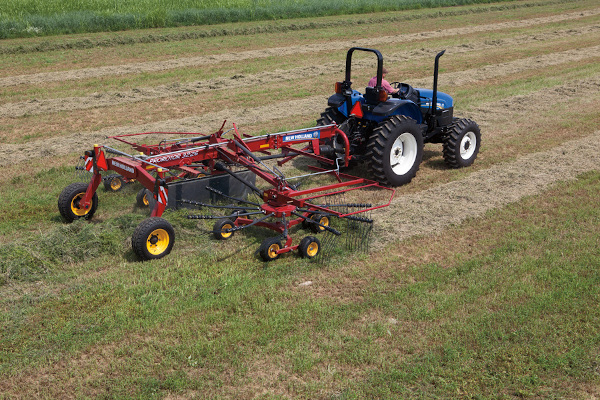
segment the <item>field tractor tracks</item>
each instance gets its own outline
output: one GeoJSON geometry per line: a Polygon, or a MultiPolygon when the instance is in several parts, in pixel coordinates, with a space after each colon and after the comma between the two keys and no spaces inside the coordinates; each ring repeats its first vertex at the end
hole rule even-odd
{"type": "MultiPolygon", "coordinates": [[[[77,133],[57,138],[50,138],[32,141],[24,144],[0,144],[0,166],[5,166],[25,161],[35,156],[56,156],[68,154],[86,147],[91,143],[102,143],[107,136],[145,131],[149,132],[168,131],[194,131],[207,133],[213,131],[225,120],[234,122],[243,129],[244,126],[272,120],[284,119],[290,116],[289,110],[297,110],[295,116],[311,117],[316,118],[315,110],[323,108],[327,98],[320,96],[314,96],[297,100],[282,102],[276,107],[268,105],[259,107],[232,110],[226,109],[219,112],[148,124],[104,129],[97,132],[77,133]]],[[[468,112],[459,112],[463,116],[477,120],[479,124],[486,132],[486,136],[494,134],[494,126],[507,115],[515,117],[528,115],[537,112],[550,112],[558,103],[596,95],[600,92],[600,77],[597,78],[565,82],[564,85],[544,89],[525,95],[514,96],[479,106],[468,112]]]]}
{"type": "Polygon", "coordinates": [[[399,196],[395,198],[391,206],[375,211],[376,231],[374,237],[381,238],[375,245],[383,245],[387,242],[403,240],[416,235],[431,234],[441,230],[452,224],[458,224],[470,218],[476,218],[493,209],[501,207],[527,196],[536,195],[547,189],[549,185],[561,181],[572,180],[584,172],[600,169],[600,130],[589,136],[564,143],[560,146],[550,150],[526,155],[515,161],[497,164],[487,169],[474,172],[463,179],[434,187],[418,193],[399,196]]]}
{"type": "MultiPolygon", "coordinates": [[[[402,43],[471,34],[529,27],[596,16],[600,14],[600,8],[595,9],[516,21],[455,28],[410,34],[392,35],[365,39],[338,41],[283,47],[276,47],[264,49],[195,57],[189,57],[163,61],[156,61],[110,66],[96,67],[73,70],[41,73],[0,78],[0,87],[6,87],[27,84],[40,84],[54,82],[97,78],[105,76],[158,72],[166,70],[255,59],[302,54],[315,54],[323,51],[344,50],[350,47],[357,46],[375,47],[384,44],[402,43]]],[[[535,35],[541,41],[546,34],[535,35]]],[[[548,39],[553,39],[553,33],[549,33],[548,39]]],[[[575,29],[571,34],[578,34],[575,29]]]]}
{"type": "MultiPolygon", "coordinates": [[[[39,100],[5,104],[0,106],[0,117],[17,118],[22,116],[111,106],[157,99],[200,94],[215,90],[222,90],[228,87],[248,87],[259,84],[264,85],[270,83],[301,79],[337,71],[343,75],[343,65],[339,63],[328,63],[328,64],[294,68],[289,70],[274,70],[251,75],[239,75],[189,83],[163,85],[113,93],[96,93],[89,96],[39,100]]],[[[445,84],[453,86],[466,84],[534,69],[538,69],[566,63],[572,63],[582,60],[600,56],[600,46],[592,46],[532,57],[499,64],[495,64],[473,69],[449,73],[441,75],[441,79],[445,84]]],[[[460,46],[448,49],[449,53],[456,52],[477,51],[490,45],[460,46]]],[[[391,62],[408,57],[414,58],[417,53],[431,55],[424,50],[410,54],[398,53],[389,56],[391,62]]],[[[428,87],[431,83],[431,78],[411,80],[414,86],[428,87]]],[[[354,66],[361,68],[365,62],[357,61],[354,66]]],[[[512,40],[508,45],[517,45],[512,40]]],[[[600,30],[598,25],[595,30],[600,30]]]]}

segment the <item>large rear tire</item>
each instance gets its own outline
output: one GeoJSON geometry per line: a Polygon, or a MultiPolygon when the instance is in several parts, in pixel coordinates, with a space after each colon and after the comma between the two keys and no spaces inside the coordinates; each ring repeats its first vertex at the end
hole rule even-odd
{"type": "Polygon", "coordinates": [[[376,181],[388,186],[399,186],[409,183],[415,176],[422,160],[424,143],[421,129],[413,119],[405,116],[393,116],[380,123],[374,130],[368,144],[369,170],[376,181]]]}
{"type": "Polygon", "coordinates": [[[68,223],[72,222],[76,219],[83,218],[87,220],[91,219],[95,212],[98,206],[98,198],[97,193],[93,194],[91,206],[87,209],[80,208],[79,205],[80,201],[84,198],[86,192],[89,184],[81,182],[77,182],[69,185],[60,193],[58,200],[58,208],[61,215],[68,223]]]}
{"type": "Polygon", "coordinates": [[[452,168],[459,168],[469,166],[474,162],[479,152],[481,141],[481,137],[480,130],[477,124],[473,120],[463,118],[456,121],[450,126],[448,135],[445,138],[443,144],[443,154],[446,164],[452,168]]]}
{"type": "MultiPolygon", "coordinates": [[[[334,107],[328,107],[321,115],[321,116],[317,121],[317,126],[324,126],[333,124],[337,124],[340,129],[349,137],[351,127],[347,124],[352,122],[334,107]]],[[[337,134],[332,138],[324,141],[325,146],[330,146],[333,151],[334,152],[326,157],[333,160],[339,159],[338,165],[334,164],[323,163],[321,164],[323,168],[345,167],[343,161],[345,154],[345,145],[342,139],[337,134]]]]}
{"type": "Polygon", "coordinates": [[[174,230],[171,224],[163,218],[157,217],[151,217],[141,222],[132,235],[132,248],[138,257],[144,261],[155,259],[159,259],[169,254],[174,244],[175,239],[174,230]]]}
{"type": "Polygon", "coordinates": [[[347,118],[334,107],[328,107],[322,114],[321,112],[321,117],[317,121],[317,126],[322,126],[329,125],[334,123],[338,125],[342,124],[347,118]]]}

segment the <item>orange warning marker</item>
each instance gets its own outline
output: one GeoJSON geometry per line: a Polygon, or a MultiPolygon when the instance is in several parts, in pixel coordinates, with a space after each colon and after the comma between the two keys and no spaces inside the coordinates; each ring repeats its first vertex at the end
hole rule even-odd
{"type": "Polygon", "coordinates": [[[359,118],[362,118],[364,114],[363,115],[362,106],[361,104],[358,100],[353,107],[350,113],[350,117],[351,116],[353,115],[359,118]]]}
{"type": "Polygon", "coordinates": [[[100,151],[98,155],[97,164],[98,168],[102,170],[108,170],[108,167],[106,159],[103,151],[100,151]]]}

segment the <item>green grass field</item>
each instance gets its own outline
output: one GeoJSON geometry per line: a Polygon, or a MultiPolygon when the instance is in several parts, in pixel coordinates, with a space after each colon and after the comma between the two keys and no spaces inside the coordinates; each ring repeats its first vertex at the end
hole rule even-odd
{"type": "MultiPolygon", "coordinates": [[[[600,112],[600,7],[595,0],[520,0],[508,2],[415,10],[270,21],[239,22],[207,27],[179,27],[6,39],[0,42],[0,294],[0,399],[324,399],[600,399],[600,112]],[[262,134],[313,126],[343,74],[347,48],[358,45],[380,49],[393,78],[427,89],[432,85],[433,56],[442,49],[440,89],[456,98],[455,115],[475,119],[482,127],[482,148],[473,166],[452,170],[445,165],[440,144],[427,144],[419,172],[410,184],[399,188],[391,205],[376,212],[370,252],[350,252],[339,243],[328,243],[324,260],[305,260],[296,251],[266,264],[255,254],[261,242],[274,232],[255,227],[235,233],[228,241],[215,241],[210,232],[213,221],[188,220],[182,210],[163,215],[176,228],[173,252],[161,259],[141,263],[131,248],[131,233],[150,213],[134,204],[140,185],[134,183],[115,193],[98,189],[99,207],[93,219],[66,224],[56,204],[62,188],[82,178],[73,170],[81,155],[95,143],[116,146],[107,136],[148,131],[215,132],[227,118],[227,128],[236,123],[242,133],[262,134]]],[[[372,77],[374,66],[364,57],[352,72],[356,86],[372,77]]],[[[304,171],[303,163],[282,166],[284,173],[304,171]]],[[[295,226],[294,243],[309,233],[295,226]]],[[[348,171],[359,176],[368,172],[363,165],[348,171]]]]}
{"type": "Polygon", "coordinates": [[[292,1],[254,0],[232,0],[204,1],[180,0],[174,1],[156,0],[124,1],[102,0],[71,0],[67,1],[51,0],[37,1],[5,0],[0,9],[0,39],[22,37],[77,33],[113,31],[136,29],[198,25],[209,25],[222,23],[299,18],[309,18],[330,15],[350,14],[439,7],[465,4],[488,3],[488,0],[379,0],[375,1],[361,0],[339,0],[324,2],[313,0],[292,1]]]}
{"type": "MultiPolygon", "coordinates": [[[[77,377],[96,376],[94,386],[84,392],[100,398],[161,398],[165,392],[213,399],[207,392],[224,390],[244,398],[254,379],[287,382],[289,392],[312,399],[336,386],[344,390],[329,398],[350,399],[379,398],[573,398],[572,383],[598,382],[600,331],[600,252],[600,211],[595,203],[600,190],[600,173],[590,173],[571,183],[560,184],[540,196],[532,197],[433,237],[416,237],[404,243],[401,253],[393,245],[373,257],[339,255],[322,264],[292,258],[266,265],[244,254],[257,245],[248,234],[217,249],[187,221],[170,215],[180,237],[179,254],[152,263],[131,263],[132,253],[120,261],[112,255],[123,253],[129,232],[143,216],[138,213],[114,217],[94,225],[83,222],[53,227],[42,233],[30,233],[0,251],[2,273],[16,290],[2,299],[0,354],[0,372],[5,382],[20,382],[25,371],[37,371],[33,379],[43,379],[47,366],[74,356],[77,377]],[[437,262],[413,262],[421,254],[439,254],[437,262]],[[98,362],[101,370],[113,370],[111,379],[97,377],[98,362]],[[312,286],[301,287],[302,276],[311,276],[312,286]],[[468,241],[469,252],[461,250],[468,241]]],[[[104,206],[120,206],[132,193],[124,192],[104,206]]],[[[70,369],[52,375],[55,380],[69,379],[70,369]]],[[[73,398],[81,394],[74,384],[66,395],[73,398]]],[[[42,397],[51,396],[54,389],[42,390],[42,397]]]]}

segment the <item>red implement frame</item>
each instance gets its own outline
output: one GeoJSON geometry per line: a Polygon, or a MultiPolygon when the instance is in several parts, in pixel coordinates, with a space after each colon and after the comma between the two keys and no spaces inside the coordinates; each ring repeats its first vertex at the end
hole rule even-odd
{"type": "Polygon", "coordinates": [[[325,212],[338,217],[345,217],[389,205],[395,193],[394,189],[381,186],[377,182],[340,173],[338,169],[328,170],[312,167],[313,172],[335,176],[337,183],[299,191],[288,184],[285,178],[266,168],[257,154],[281,158],[277,165],[281,165],[300,155],[314,158],[322,163],[335,164],[321,153],[321,146],[331,139],[344,141],[346,151],[343,163],[347,166],[350,159],[348,138],[335,124],[253,137],[242,137],[233,123],[233,138],[223,138],[224,123],[218,132],[201,137],[196,133],[178,134],[190,137],[171,141],[163,141],[156,145],[145,145],[129,142],[127,138],[157,133],[149,133],[113,136],[112,138],[132,146],[144,156],[132,156],[109,147],[96,145],[92,151],[86,151],[86,168],[93,174],[86,193],[79,203],[79,208],[88,209],[91,205],[93,196],[102,180],[101,171],[113,170],[127,179],[135,179],[152,192],[157,202],[150,216],[154,217],[161,216],[167,206],[169,182],[189,176],[223,174],[224,164],[232,164],[246,168],[270,184],[272,188],[260,192],[264,203],[261,208],[266,217],[259,221],[241,217],[236,219],[233,231],[250,224],[265,227],[280,233],[285,237],[286,243],[277,253],[283,253],[297,249],[298,245],[293,246],[287,229],[306,220],[310,212],[303,211],[299,216],[297,209],[325,212]],[[385,204],[366,208],[346,214],[311,203],[317,198],[364,188],[375,188],[391,191],[389,201],[385,204]],[[268,215],[282,220],[275,222],[263,221],[268,215]],[[117,154],[117,156],[108,158],[105,153],[117,154]],[[280,151],[278,155],[271,154],[272,150],[280,151]],[[289,219],[294,215],[298,217],[289,219]]]}

